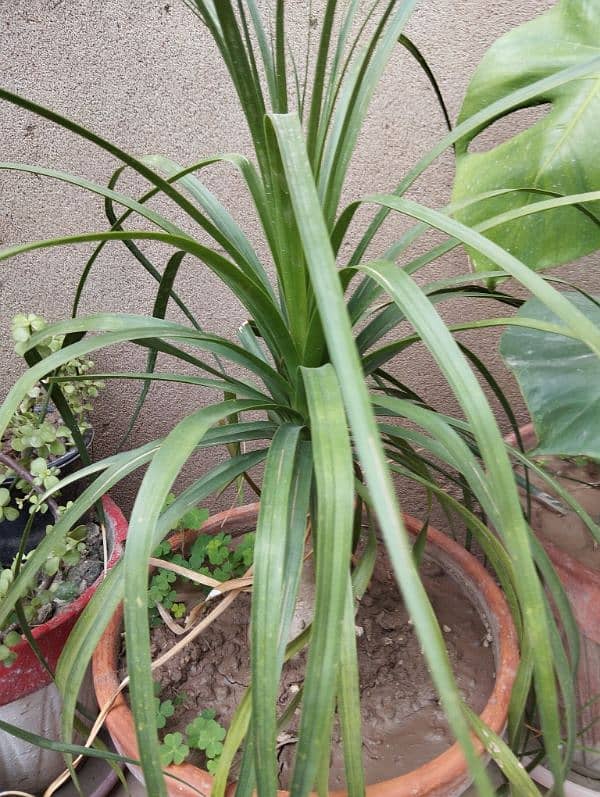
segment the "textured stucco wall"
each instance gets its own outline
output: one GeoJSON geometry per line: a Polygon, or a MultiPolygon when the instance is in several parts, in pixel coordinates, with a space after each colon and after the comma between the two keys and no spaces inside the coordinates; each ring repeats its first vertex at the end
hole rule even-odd
{"type": "MultiPolygon", "coordinates": [[[[231,88],[212,42],[197,20],[178,0],[18,0],[0,3],[0,71],[3,85],[75,119],[136,154],[161,152],[185,164],[218,151],[249,151],[247,135],[231,88]]],[[[443,123],[432,92],[415,63],[399,49],[371,109],[345,195],[348,200],[366,191],[390,189],[414,161],[443,133],[443,123]]],[[[470,74],[492,40],[514,25],[550,8],[553,0],[422,0],[408,27],[410,35],[424,51],[441,82],[454,119],[470,74]]],[[[9,318],[20,310],[36,311],[52,320],[68,314],[74,287],[90,246],[33,253],[0,265],[0,365],[3,394],[21,365],[12,353],[7,331],[9,318]]],[[[0,173],[0,240],[3,245],[76,231],[105,229],[101,201],[96,197],[43,178],[0,173]]],[[[61,129],[3,102],[0,106],[0,159],[29,162],[68,170],[106,184],[117,163],[112,158],[61,129]]],[[[109,246],[95,266],[83,300],[83,311],[113,310],[145,313],[151,308],[153,283],[120,245],[109,246]]],[[[245,317],[202,265],[188,258],[176,284],[207,329],[231,334],[245,317]]],[[[206,395],[199,389],[154,388],[133,438],[135,444],[161,433],[206,395]]],[[[138,388],[121,382],[107,389],[96,411],[97,455],[110,451],[122,433],[138,388]]],[[[208,184],[256,238],[258,230],[234,174],[222,167],[207,172],[208,184]]],[[[427,357],[416,349],[401,377],[433,399],[446,396],[443,382],[427,357]]],[[[411,193],[435,206],[447,201],[452,179],[452,161],[443,157],[411,193]]],[[[113,355],[99,354],[96,361],[102,369],[121,370],[142,362],[138,351],[124,347],[113,355]]],[[[303,40],[304,28],[300,25],[307,3],[291,0],[288,4],[294,46],[303,40]]],[[[458,251],[435,266],[437,275],[466,271],[466,255],[458,251]]],[[[480,352],[493,355],[497,340],[493,334],[471,338],[480,352]]],[[[159,246],[143,247],[160,269],[169,253],[159,246]]],[[[397,220],[380,237],[381,248],[406,226],[397,220]]],[[[135,190],[136,182],[128,177],[123,183],[135,190]]],[[[460,318],[460,306],[448,310],[460,318]]],[[[506,375],[502,381],[516,395],[506,375]]],[[[121,488],[120,496],[127,502],[127,490],[121,488]]],[[[313,4],[318,15],[322,3],[313,4]]],[[[193,468],[205,467],[199,459],[193,468]]]]}

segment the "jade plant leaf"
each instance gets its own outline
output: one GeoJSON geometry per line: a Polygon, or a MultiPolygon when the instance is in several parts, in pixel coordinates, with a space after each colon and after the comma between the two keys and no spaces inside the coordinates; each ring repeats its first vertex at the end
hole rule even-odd
{"type": "MultiPolygon", "coordinates": [[[[504,189],[533,189],[565,195],[584,193],[598,188],[600,184],[600,161],[597,156],[600,145],[600,3],[596,0],[560,0],[550,11],[504,35],[487,52],[472,78],[458,119],[459,123],[515,90],[577,64],[598,60],[598,70],[588,78],[571,81],[519,107],[546,106],[542,119],[485,152],[470,151],[483,127],[456,142],[456,174],[452,202],[462,203],[484,193],[504,189]]],[[[600,247],[600,226],[593,218],[600,218],[600,202],[586,203],[587,216],[579,207],[563,207],[520,218],[495,227],[486,235],[536,270],[551,267],[573,260],[600,247]]],[[[474,203],[457,211],[455,216],[465,224],[475,225],[508,210],[548,198],[546,194],[524,191],[505,194],[474,203]]],[[[470,250],[475,269],[483,271],[490,269],[490,260],[470,250]]]]}
{"type": "MultiPolygon", "coordinates": [[[[508,367],[514,372],[528,407],[538,440],[537,453],[571,456],[583,455],[600,460],[600,429],[597,422],[600,417],[600,359],[580,341],[553,333],[522,326],[509,328],[502,337],[500,351],[508,367]]],[[[520,309],[518,315],[554,324],[559,323],[557,317],[536,298],[526,302],[520,309]]],[[[600,306],[590,297],[570,292],[565,294],[579,309],[600,326],[600,306]]]]}

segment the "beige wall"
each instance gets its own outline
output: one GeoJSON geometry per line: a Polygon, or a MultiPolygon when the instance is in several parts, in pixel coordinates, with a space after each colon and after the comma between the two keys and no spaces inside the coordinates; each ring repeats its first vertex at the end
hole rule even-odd
{"type": "MultiPolygon", "coordinates": [[[[161,152],[185,164],[212,153],[237,150],[249,153],[247,137],[233,95],[212,42],[193,15],[177,0],[16,0],[0,3],[0,73],[5,86],[66,114],[135,153],[161,152]]],[[[444,130],[433,94],[413,61],[399,49],[371,109],[345,197],[390,187],[444,130]]],[[[471,71],[494,39],[514,25],[552,6],[552,0],[422,0],[408,31],[426,55],[439,78],[455,119],[471,71]]],[[[19,310],[35,311],[53,320],[69,313],[70,299],[90,246],[33,253],[0,265],[2,394],[21,367],[11,351],[7,330],[10,317],[19,310]]],[[[100,199],[51,180],[0,173],[0,242],[7,244],[71,232],[106,228],[100,199]]],[[[113,159],[66,132],[3,102],[0,106],[0,159],[48,165],[106,183],[116,165],[113,159]]],[[[151,308],[153,284],[121,246],[108,247],[92,273],[82,307],[87,312],[106,310],[146,312],[151,308]]],[[[231,334],[245,317],[200,263],[187,261],[176,284],[207,329],[231,334]]],[[[160,434],[205,396],[200,390],[154,389],[134,436],[135,444],[160,434]]],[[[97,453],[109,452],[122,433],[137,390],[123,383],[108,388],[96,411],[97,453]]],[[[238,182],[226,168],[210,171],[206,180],[254,236],[258,232],[238,182]]],[[[402,377],[433,399],[446,395],[440,378],[424,354],[415,350],[408,365],[404,361],[402,377]]],[[[447,201],[452,179],[451,159],[442,159],[417,186],[412,194],[437,206],[447,201]]],[[[121,370],[141,361],[138,351],[126,349],[96,357],[101,369],[121,370]]],[[[466,269],[465,255],[457,252],[437,265],[437,273],[451,273],[466,269]]],[[[307,3],[288,0],[295,44],[304,36],[298,22],[307,3]]],[[[169,255],[161,247],[144,247],[160,269],[169,255]]],[[[493,354],[496,338],[474,340],[479,351],[493,354]]],[[[381,237],[381,246],[403,227],[397,221],[381,237]]],[[[460,317],[461,306],[449,310],[460,317]]],[[[135,190],[135,180],[123,181],[135,190]]]]}

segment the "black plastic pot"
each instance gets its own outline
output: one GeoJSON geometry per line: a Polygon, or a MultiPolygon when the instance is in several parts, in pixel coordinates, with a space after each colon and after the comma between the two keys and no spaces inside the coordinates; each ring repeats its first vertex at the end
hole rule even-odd
{"type": "MultiPolygon", "coordinates": [[[[4,520],[0,522],[0,566],[5,567],[10,566],[19,548],[22,536],[29,516],[26,509],[20,513],[18,518],[13,521],[4,520]]],[[[45,535],[47,526],[54,521],[50,510],[44,513],[36,513],[32,525],[25,549],[26,553],[36,547],[45,535]]],[[[64,478],[78,469],[80,461],[80,456],[77,448],[72,448],[59,457],[51,461],[52,466],[60,469],[60,475],[64,478]]],[[[60,502],[64,503],[75,500],[81,492],[84,485],[80,482],[75,482],[61,491],[60,502]]],[[[93,429],[88,429],[83,436],[87,451],[90,450],[93,439],[93,429]]],[[[0,485],[8,488],[15,481],[11,478],[3,481],[0,485]]]]}

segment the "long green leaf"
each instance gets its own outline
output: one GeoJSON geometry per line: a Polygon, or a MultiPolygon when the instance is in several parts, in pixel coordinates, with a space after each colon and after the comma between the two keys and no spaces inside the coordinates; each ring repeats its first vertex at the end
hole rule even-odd
{"type": "Polygon", "coordinates": [[[253,26],[268,84],[270,100],[273,105],[277,94],[277,84],[273,58],[268,42],[262,19],[255,0],[246,0],[253,26]]]}
{"type": "MultiPolygon", "coordinates": [[[[554,196],[552,200],[533,202],[523,207],[518,207],[487,219],[472,228],[479,232],[485,232],[512,221],[567,206],[572,206],[585,215],[596,225],[600,227],[600,218],[589,210],[588,204],[600,198],[600,192],[589,192],[582,194],[563,196],[554,192],[538,189],[529,189],[530,194],[554,196]]],[[[354,322],[358,321],[367,308],[381,294],[377,284],[365,277],[351,298],[348,306],[354,322]]],[[[403,265],[404,270],[411,274],[437,260],[458,246],[461,241],[452,239],[433,248],[403,265]]],[[[428,224],[420,223],[413,228],[414,235],[406,235],[388,249],[383,259],[395,260],[408,244],[428,228],[428,224]]],[[[476,196],[465,204],[470,205],[496,196],[522,193],[525,189],[517,189],[500,190],[476,196]]],[[[502,275],[485,271],[481,274],[486,276],[489,284],[495,284],[502,275]]],[[[347,207],[345,214],[353,214],[355,209],[362,205],[362,200],[347,207]]],[[[447,215],[456,210],[455,205],[451,205],[445,208],[447,215]]],[[[343,227],[344,213],[337,225],[343,227]]],[[[339,236],[341,232],[334,230],[332,238],[339,236]]],[[[347,269],[348,274],[352,274],[352,269],[347,269]]],[[[474,280],[478,277],[474,275],[470,278],[474,280]]]]}
{"type": "MultiPolygon", "coordinates": [[[[156,318],[165,318],[169,299],[171,295],[174,282],[185,255],[183,252],[176,252],[168,261],[160,282],[154,304],[152,316],[156,318]]],[[[128,439],[143,408],[151,384],[151,380],[146,380],[143,386],[125,432],[119,445],[119,449],[123,447],[128,439]]],[[[156,350],[150,350],[147,359],[146,370],[151,373],[154,371],[158,354],[156,350]]]]}
{"type": "MultiPolygon", "coordinates": [[[[359,674],[355,627],[355,608],[350,577],[348,574],[344,612],[340,642],[340,668],[338,688],[338,707],[344,754],[345,771],[347,787],[349,797],[361,797],[366,793],[364,768],[362,760],[362,745],[360,694],[359,674]]],[[[327,762],[329,765],[329,751],[327,752],[327,762]]]]}
{"type": "Polygon", "coordinates": [[[333,26],[337,4],[336,0],[327,0],[319,40],[319,45],[312,85],[313,85],[308,123],[307,142],[308,154],[314,169],[318,134],[321,121],[321,108],[326,78],[327,63],[333,26]]]}
{"type": "Polygon", "coordinates": [[[491,731],[477,715],[467,707],[466,711],[474,730],[492,759],[500,768],[503,774],[514,787],[515,793],[522,797],[539,797],[539,791],[527,774],[525,769],[500,736],[491,731]]]}
{"type": "Polygon", "coordinates": [[[407,35],[403,34],[398,39],[399,44],[409,52],[419,65],[425,74],[435,94],[449,132],[453,129],[449,113],[439,84],[426,58],[414,42],[407,35]]]}
{"type": "Polygon", "coordinates": [[[138,491],[131,517],[123,567],[125,580],[124,595],[124,618],[127,637],[127,664],[129,672],[137,675],[130,681],[130,697],[141,761],[143,766],[146,786],[149,792],[157,797],[166,797],[165,785],[159,763],[157,731],[152,680],[150,676],[151,668],[150,636],[147,618],[147,602],[140,597],[146,594],[148,579],[148,560],[156,543],[158,519],[171,487],[181,468],[209,428],[230,415],[246,410],[264,408],[259,404],[246,401],[228,401],[200,409],[177,424],[165,439],[152,461],[138,491]]]}
{"type": "Polygon", "coordinates": [[[227,250],[228,242],[219,232],[209,220],[170,183],[148,167],[142,162],[112,143],[79,124],[43,106],[33,102],[15,93],[0,88],[0,98],[34,113],[64,128],[108,152],[133,169],[159,189],[173,201],[227,250]]]}
{"type": "Polygon", "coordinates": [[[313,625],[305,679],[303,705],[295,763],[291,787],[291,797],[305,797],[314,785],[321,756],[329,749],[340,654],[338,639],[343,619],[350,564],[353,518],[354,479],[350,444],[342,399],[335,372],[330,364],[318,369],[303,369],[311,426],[317,500],[317,510],[313,522],[316,581],[313,625]]]}
{"type": "MultiPolygon", "coordinates": [[[[253,166],[246,158],[237,154],[224,154],[196,162],[168,178],[168,183],[174,183],[192,173],[214,164],[231,164],[238,170],[249,190],[253,199],[267,237],[270,242],[273,235],[271,231],[272,224],[270,215],[266,208],[262,183],[253,166]]],[[[107,242],[100,242],[88,260],[80,277],[74,298],[72,316],[76,316],[83,290],[92,267],[107,242]]],[[[142,266],[155,280],[160,281],[160,274],[134,243],[128,239],[123,239],[123,242],[142,266]]],[[[115,214],[111,202],[108,198],[105,202],[105,209],[112,231],[121,231],[123,224],[131,214],[132,210],[126,210],[118,219],[115,214]]],[[[173,293],[173,299],[192,324],[199,328],[194,316],[177,294],[173,293]]],[[[145,204],[162,189],[156,186],[140,197],[139,204],[145,204]]],[[[121,166],[111,177],[108,187],[113,188],[127,166],[121,166]]],[[[239,242],[234,240],[235,248],[241,251],[239,242]]],[[[229,231],[220,226],[221,231],[227,235],[229,231]]],[[[217,215],[218,223],[222,226],[222,221],[217,215]]],[[[158,156],[147,156],[151,159],[158,156]]]]}
{"type": "MultiPolygon", "coordinates": [[[[527,288],[557,315],[572,333],[579,337],[594,351],[600,356],[600,332],[594,323],[592,322],[566,298],[545,280],[508,252],[479,233],[459,223],[440,212],[432,210],[412,201],[388,195],[381,195],[370,199],[389,208],[411,216],[427,223],[431,226],[454,237],[486,255],[527,288]]],[[[561,200],[548,200],[553,204],[561,200]]]]}
{"type": "Polygon", "coordinates": [[[482,797],[492,797],[491,786],[483,768],[474,751],[466,722],[461,712],[461,701],[445,651],[443,638],[425,591],[412,561],[411,549],[405,531],[363,376],[335,265],[333,252],[306,154],[303,138],[297,119],[292,116],[271,117],[279,142],[298,225],[302,239],[319,310],[328,320],[325,332],[332,362],[337,372],[355,444],[395,573],[408,609],[412,617],[453,731],[460,742],[482,797]]]}
{"type": "Polygon", "coordinates": [[[87,233],[11,246],[0,251],[0,261],[34,250],[93,241],[132,240],[156,240],[171,245],[196,256],[210,267],[235,294],[249,310],[263,334],[272,352],[278,352],[290,366],[290,370],[294,372],[298,357],[288,330],[276,306],[258,285],[250,280],[231,262],[190,238],[159,232],[135,231],[114,231],[101,233],[87,233]]]}
{"type": "Polygon", "coordinates": [[[464,476],[487,514],[495,525],[500,522],[498,505],[495,496],[488,483],[480,465],[464,441],[452,427],[437,412],[416,406],[411,402],[385,396],[373,396],[373,405],[390,410],[425,429],[432,436],[428,446],[434,455],[449,463],[452,467],[464,476]]]}
{"type": "Polygon", "coordinates": [[[179,236],[188,236],[183,230],[158,213],[147,206],[134,200],[128,196],[105,187],[92,181],[61,171],[49,169],[45,167],[13,162],[0,162],[0,170],[5,170],[29,173],[52,178],[84,189],[110,199],[147,219],[164,231],[179,236]]]}
{"type": "Polygon", "coordinates": [[[359,69],[355,74],[355,79],[344,92],[341,100],[334,113],[331,133],[325,147],[322,168],[319,174],[319,191],[322,198],[325,218],[329,227],[333,225],[343,184],[361,127],[373,95],[385,68],[394,51],[397,42],[418,0],[402,0],[398,3],[391,0],[377,25],[359,69]]]}
{"type": "MultiPolygon", "coordinates": [[[[160,347],[162,338],[180,340],[188,345],[216,353],[268,379],[285,394],[290,389],[282,377],[261,358],[256,357],[228,340],[215,335],[208,335],[170,321],[139,316],[109,313],[74,319],[49,325],[31,337],[20,349],[24,353],[44,342],[48,336],[84,332],[99,332],[104,334],[86,338],[56,352],[28,370],[13,387],[10,394],[10,407],[16,401],[13,412],[17,409],[22,384],[26,393],[39,380],[69,360],[115,343],[129,340],[144,345],[148,341],[157,340],[149,345],[160,347]]],[[[196,361],[204,369],[221,376],[218,371],[196,361]]],[[[0,414],[0,425],[4,420],[4,415],[9,413],[5,405],[0,414]]]]}
{"type": "Polygon", "coordinates": [[[542,590],[531,555],[527,529],[524,522],[511,465],[499,430],[490,407],[476,378],[466,362],[451,334],[431,304],[408,275],[396,268],[394,264],[382,263],[377,266],[364,267],[367,274],[381,283],[419,333],[440,368],[462,407],[475,435],[490,481],[493,485],[499,512],[495,525],[505,541],[511,557],[523,576],[517,584],[521,604],[527,607],[525,618],[525,629],[532,639],[535,656],[536,692],[552,769],[559,783],[563,777],[560,741],[560,720],[552,661],[544,653],[544,645],[549,633],[542,590]]]}
{"type": "MultiPolygon", "coordinates": [[[[268,401],[269,397],[260,391],[250,382],[246,383],[226,377],[220,380],[201,377],[187,376],[179,373],[133,372],[111,372],[107,373],[99,372],[94,374],[94,378],[105,380],[113,379],[118,380],[124,380],[170,382],[207,387],[212,388],[220,392],[228,392],[240,398],[255,398],[268,401]]],[[[47,381],[56,383],[89,380],[89,376],[83,375],[79,377],[52,377],[47,381]]]]}
{"type": "MultiPolygon", "coordinates": [[[[155,154],[142,158],[143,162],[155,168],[166,175],[170,182],[173,178],[205,211],[211,220],[230,244],[230,253],[234,254],[235,262],[249,277],[253,276],[258,279],[267,292],[272,294],[272,289],[265,271],[254,249],[244,232],[225,208],[194,174],[184,173],[184,169],[174,161],[164,156],[155,154]]],[[[237,164],[241,166],[242,158],[236,158],[237,164]]]]}
{"type": "MultiPolygon", "coordinates": [[[[259,794],[275,796],[277,789],[276,737],[277,733],[276,706],[284,652],[279,643],[279,633],[284,586],[287,573],[284,569],[292,494],[294,467],[300,431],[299,427],[284,425],[276,432],[270,447],[265,469],[255,543],[255,570],[252,599],[251,625],[252,709],[252,724],[254,741],[255,769],[259,794]]],[[[294,581],[296,577],[293,572],[288,575],[294,581]]]]}

